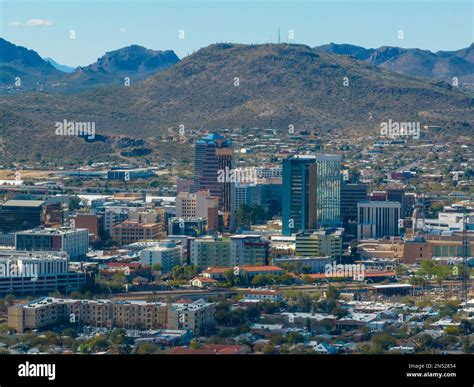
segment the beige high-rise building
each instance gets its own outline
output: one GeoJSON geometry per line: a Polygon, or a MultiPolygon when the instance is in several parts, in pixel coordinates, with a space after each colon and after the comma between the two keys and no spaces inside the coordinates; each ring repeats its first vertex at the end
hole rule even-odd
{"type": "Polygon", "coordinates": [[[219,198],[211,195],[209,190],[201,190],[195,193],[182,192],[177,195],[176,200],[176,214],[177,218],[207,218],[208,230],[212,231],[217,230],[218,224],[218,216],[219,198]]]}

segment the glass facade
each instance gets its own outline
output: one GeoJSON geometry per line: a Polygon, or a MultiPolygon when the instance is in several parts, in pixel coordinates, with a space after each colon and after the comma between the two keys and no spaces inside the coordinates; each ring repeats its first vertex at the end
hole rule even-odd
{"type": "Polygon", "coordinates": [[[302,230],[314,228],[316,217],[315,205],[316,201],[315,189],[316,191],[316,166],[314,157],[294,157],[283,160],[283,187],[282,210],[282,231],[283,235],[289,235],[302,230]]]}
{"type": "Polygon", "coordinates": [[[341,183],[341,157],[337,155],[319,155],[316,160],[316,211],[317,217],[316,222],[318,227],[336,227],[340,225],[341,221],[340,213],[341,183]]]}

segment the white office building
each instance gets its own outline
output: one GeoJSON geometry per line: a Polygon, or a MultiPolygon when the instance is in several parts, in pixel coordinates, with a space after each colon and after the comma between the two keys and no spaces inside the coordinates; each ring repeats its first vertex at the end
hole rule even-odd
{"type": "Polygon", "coordinates": [[[401,205],[399,202],[389,201],[362,201],[357,203],[358,211],[358,239],[376,239],[385,237],[398,236],[399,234],[399,221],[401,218],[401,205]]]}

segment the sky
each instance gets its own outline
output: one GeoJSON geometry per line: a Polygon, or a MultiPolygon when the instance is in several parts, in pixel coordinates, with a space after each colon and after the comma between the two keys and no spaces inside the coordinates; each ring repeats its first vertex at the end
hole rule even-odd
{"type": "Polygon", "coordinates": [[[0,0],[0,36],[13,43],[35,50],[43,57],[51,57],[59,63],[74,66],[88,65],[108,51],[135,44],[158,50],[173,50],[181,58],[213,43],[222,42],[245,43],[262,43],[277,42],[279,29],[281,42],[299,43],[315,46],[331,42],[356,44],[368,48],[391,46],[428,49],[432,51],[460,49],[469,46],[474,40],[474,8],[472,0],[372,0],[368,1],[352,0],[333,0],[329,1],[307,0],[222,0],[216,1],[194,0],[127,0],[28,0],[0,0]]]}

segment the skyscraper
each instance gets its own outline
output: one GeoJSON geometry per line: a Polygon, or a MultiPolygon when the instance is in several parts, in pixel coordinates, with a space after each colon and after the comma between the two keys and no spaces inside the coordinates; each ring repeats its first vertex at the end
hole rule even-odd
{"type": "Polygon", "coordinates": [[[397,187],[388,187],[386,193],[387,191],[387,200],[390,201],[395,201],[400,203],[401,205],[401,217],[404,217],[405,211],[405,191],[403,188],[397,187]]]}
{"type": "Polygon", "coordinates": [[[316,158],[313,156],[295,156],[283,160],[283,184],[282,207],[282,231],[283,235],[290,235],[295,232],[316,227],[316,158]]]}
{"type": "Polygon", "coordinates": [[[233,145],[231,139],[226,139],[222,136],[218,134],[209,134],[196,142],[195,149],[195,190],[209,190],[211,195],[219,197],[219,208],[225,213],[230,214],[231,210],[231,181],[218,182],[219,171],[231,170],[233,167],[233,145]]]}
{"type": "Polygon", "coordinates": [[[343,182],[341,186],[341,220],[345,226],[351,221],[357,221],[357,204],[359,201],[363,201],[367,200],[368,187],[366,184],[358,183],[353,183],[343,182]]]}
{"type": "Polygon", "coordinates": [[[341,222],[340,215],[341,165],[341,156],[337,155],[318,155],[316,158],[316,221],[317,227],[335,227],[339,226],[341,222]]]}

